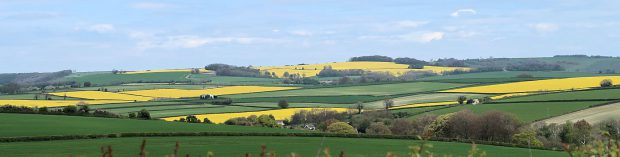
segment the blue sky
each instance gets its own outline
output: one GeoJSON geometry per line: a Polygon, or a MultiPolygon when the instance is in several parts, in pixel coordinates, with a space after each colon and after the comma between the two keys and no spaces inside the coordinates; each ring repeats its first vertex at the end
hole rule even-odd
{"type": "Polygon", "coordinates": [[[216,1],[207,0],[153,1],[104,0],[99,1],[67,0],[0,0],[0,56],[1,60],[0,73],[15,72],[54,71],[66,69],[86,71],[120,69],[129,70],[198,67],[211,63],[226,63],[238,65],[275,65],[343,61],[352,56],[380,54],[396,57],[411,57],[428,60],[440,58],[521,57],[550,56],[557,54],[580,54],[620,56],[620,0],[518,0],[511,1],[447,0],[425,1],[402,0],[398,1],[340,0],[287,0],[243,1],[238,0],[216,1]]]}

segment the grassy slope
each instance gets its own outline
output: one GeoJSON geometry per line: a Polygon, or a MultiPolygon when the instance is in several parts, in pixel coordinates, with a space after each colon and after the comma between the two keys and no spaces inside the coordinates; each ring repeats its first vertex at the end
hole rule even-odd
{"type": "Polygon", "coordinates": [[[280,129],[274,129],[258,127],[250,127],[202,124],[197,124],[177,123],[154,120],[139,120],[121,119],[103,118],[87,117],[67,116],[45,115],[17,114],[11,114],[1,113],[0,117],[3,121],[0,125],[0,137],[28,136],[64,135],[87,134],[102,134],[128,132],[218,132],[289,132],[298,130],[280,129]]]}
{"type": "MultiPolygon", "coordinates": [[[[280,156],[286,156],[291,152],[295,152],[303,156],[314,156],[322,145],[330,149],[334,157],[342,150],[346,156],[354,157],[373,156],[385,156],[386,152],[394,152],[396,156],[409,156],[408,145],[419,143],[419,141],[403,140],[375,139],[333,138],[327,138],[323,139],[318,137],[256,137],[248,136],[246,137],[167,137],[147,138],[146,150],[149,156],[156,157],[161,157],[172,153],[176,141],[180,142],[180,150],[179,155],[206,156],[208,151],[212,151],[216,157],[242,156],[245,152],[249,152],[252,156],[258,156],[260,149],[260,145],[265,144],[268,151],[275,151],[280,156]]],[[[100,156],[100,146],[112,145],[115,156],[136,156],[139,151],[139,147],[143,138],[120,138],[114,139],[79,140],[44,142],[0,143],[0,149],[3,150],[3,154],[16,157],[27,156],[65,157],[70,155],[77,156],[100,156]]],[[[463,143],[429,142],[434,146],[432,150],[437,157],[446,154],[452,154],[456,156],[465,156],[472,145],[463,143]]],[[[479,149],[486,152],[489,157],[517,157],[528,156],[528,150],[521,148],[501,147],[497,146],[479,145],[479,149]]],[[[532,150],[533,155],[546,157],[565,156],[565,153],[554,151],[532,150]]]]}
{"type": "Polygon", "coordinates": [[[275,84],[281,82],[281,79],[264,78],[244,77],[221,76],[208,75],[191,75],[189,78],[192,80],[198,80],[196,81],[205,80],[210,80],[209,84],[226,85],[268,85],[275,84]]]}
{"type": "Polygon", "coordinates": [[[605,101],[590,101],[586,102],[555,102],[533,103],[510,103],[492,104],[470,105],[463,105],[432,111],[424,114],[433,114],[438,115],[461,111],[462,110],[467,109],[471,110],[476,113],[482,113],[493,110],[497,110],[501,111],[508,112],[515,115],[519,120],[526,122],[530,122],[564,114],[583,109],[587,108],[591,105],[593,105],[605,103],[605,101]]]}
{"type": "Polygon", "coordinates": [[[268,92],[256,93],[233,95],[226,96],[233,98],[241,98],[264,97],[278,97],[301,96],[324,96],[347,95],[371,95],[382,96],[400,94],[410,93],[423,92],[446,89],[453,88],[466,85],[465,84],[443,83],[421,82],[414,82],[410,83],[401,83],[389,84],[375,85],[359,86],[341,87],[325,88],[305,89],[282,91],[268,92]]]}

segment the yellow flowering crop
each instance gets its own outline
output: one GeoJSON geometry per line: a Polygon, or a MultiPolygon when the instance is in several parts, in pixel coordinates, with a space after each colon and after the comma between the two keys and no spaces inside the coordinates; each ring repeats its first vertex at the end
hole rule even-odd
{"type": "Polygon", "coordinates": [[[113,100],[0,100],[0,105],[12,105],[16,106],[37,107],[53,107],[66,106],[75,105],[81,102],[92,105],[104,104],[121,103],[127,103],[131,101],[113,100]]]}
{"type": "MultiPolygon", "coordinates": [[[[188,73],[192,71],[192,69],[168,69],[164,70],[152,70],[134,71],[130,71],[122,74],[136,74],[153,73],[172,72],[188,72],[188,73]]],[[[198,70],[202,73],[209,72],[209,70],[206,70],[201,68],[198,70]]]]}
{"type": "Polygon", "coordinates": [[[142,90],[122,92],[120,93],[126,94],[137,95],[158,98],[176,98],[193,97],[197,97],[204,94],[223,95],[235,94],[250,93],[261,92],[274,91],[295,89],[299,87],[278,87],[256,86],[226,86],[226,87],[203,89],[192,90],[184,89],[162,89],[142,90]]]}
{"type": "Polygon", "coordinates": [[[490,97],[493,100],[503,99],[506,98],[518,96],[524,96],[532,94],[533,93],[508,93],[510,94],[506,94],[498,95],[490,97]]]}
{"type": "Polygon", "coordinates": [[[346,70],[357,69],[374,72],[389,72],[393,75],[398,76],[410,71],[425,71],[437,73],[440,73],[448,71],[461,70],[467,71],[471,68],[455,67],[446,67],[430,66],[426,66],[422,69],[408,69],[409,65],[403,64],[397,64],[393,62],[335,62],[333,63],[313,64],[303,65],[281,66],[276,66],[258,67],[257,69],[263,71],[267,71],[271,73],[275,73],[277,77],[282,77],[285,72],[287,72],[290,74],[297,74],[308,77],[316,76],[317,74],[327,66],[331,66],[335,70],[346,70]]]}
{"type": "Polygon", "coordinates": [[[436,102],[432,103],[428,103],[414,104],[398,106],[390,108],[391,109],[395,109],[412,108],[423,107],[440,106],[444,106],[449,105],[456,104],[459,102],[436,102]]]}
{"type": "MultiPolygon", "coordinates": [[[[340,112],[346,112],[350,110],[347,108],[319,108],[321,109],[313,108],[290,108],[286,109],[278,109],[274,110],[256,111],[249,112],[229,113],[221,113],[211,114],[195,115],[198,119],[202,120],[205,118],[207,118],[214,123],[223,123],[227,120],[234,118],[241,117],[247,117],[253,115],[259,116],[262,115],[273,115],[276,120],[281,120],[290,119],[292,115],[303,110],[328,110],[340,112]]],[[[178,116],[176,117],[172,117],[162,118],[163,120],[170,121],[179,120],[180,118],[184,118],[187,116],[178,116]]]]}
{"type": "Polygon", "coordinates": [[[537,92],[562,91],[565,90],[575,90],[586,89],[600,86],[600,82],[605,79],[609,79],[613,81],[616,85],[620,82],[620,76],[597,76],[593,77],[578,77],[572,78],[550,79],[545,80],[529,81],[509,83],[483,86],[463,88],[443,91],[444,92],[472,93],[514,93],[537,92]]]}
{"type": "Polygon", "coordinates": [[[78,98],[86,99],[99,100],[117,100],[136,101],[148,101],[153,99],[152,97],[148,97],[132,95],[117,93],[108,92],[94,91],[75,91],[71,92],[65,92],[49,93],[56,96],[64,96],[78,98]]]}

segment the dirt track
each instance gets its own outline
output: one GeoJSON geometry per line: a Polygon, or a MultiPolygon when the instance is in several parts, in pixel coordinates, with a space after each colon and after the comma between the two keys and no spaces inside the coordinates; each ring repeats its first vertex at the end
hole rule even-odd
{"type": "Polygon", "coordinates": [[[609,119],[620,119],[620,103],[615,103],[608,105],[590,108],[572,113],[544,120],[541,122],[550,123],[557,123],[559,124],[568,121],[576,122],[576,121],[584,119],[590,123],[597,123],[609,119]]]}

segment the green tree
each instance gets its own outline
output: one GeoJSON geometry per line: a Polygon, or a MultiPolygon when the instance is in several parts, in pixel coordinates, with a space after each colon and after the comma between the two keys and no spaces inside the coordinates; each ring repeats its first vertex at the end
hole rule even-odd
{"type": "Polygon", "coordinates": [[[573,137],[578,143],[575,144],[579,144],[584,145],[588,143],[593,139],[592,135],[592,127],[588,122],[584,120],[577,121],[579,122],[574,123],[574,128],[573,137]]]}
{"type": "Polygon", "coordinates": [[[199,120],[196,116],[192,115],[189,115],[185,117],[186,121],[186,122],[191,123],[201,123],[200,118],[199,120]]]}
{"type": "Polygon", "coordinates": [[[390,98],[385,98],[387,99],[384,99],[383,103],[385,110],[390,110],[388,109],[394,106],[394,100],[390,98]]]}
{"type": "Polygon", "coordinates": [[[212,124],[214,123],[209,119],[206,117],[203,119],[203,123],[212,124]]]}
{"type": "Polygon", "coordinates": [[[69,114],[73,114],[77,113],[78,110],[77,107],[72,105],[73,106],[68,106],[64,107],[62,111],[64,112],[62,113],[69,114]]]}
{"type": "Polygon", "coordinates": [[[284,109],[289,107],[289,103],[285,100],[281,100],[278,102],[278,106],[283,109],[284,109]]]}
{"type": "Polygon", "coordinates": [[[465,96],[459,96],[457,99],[458,103],[460,104],[464,104],[465,102],[466,100],[467,102],[467,97],[465,96]]]}
{"type": "Polygon", "coordinates": [[[357,102],[355,106],[358,111],[358,114],[361,114],[364,108],[364,104],[361,102],[357,102]]]}
{"type": "Polygon", "coordinates": [[[391,130],[385,124],[381,122],[376,122],[378,123],[373,123],[367,128],[365,132],[368,134],[381,135],[388,135],[392,134],[391,130]]]}
{"type": "Polygon", "coordinates": [[[344,134],[354,134],[358,132],[350,125],[344,122],[337,122],[332,124],[327,127],[327,132],[333,133],[344,134]]]}
{"type": "Polygon", "coordinates": [[[144,109],[140,110],[137,114],[137,118],[140,119],[151,119],[151,115],[150,115],[149,111],[145,110],[147,109],[144,109]]]}
{"type": "Polygon", "coordinates": [[[128,115],[129,118],[134,119],[137,117],[137,116],[135,112],[130,112],[128,115]]]}
{"type": "Polygon", "coordinates": [[[513,142],[517,144],[529,146],[527,147],[536,147],[538,148],[543,147],[543,143],[538,139],[536,137],[536,132],[530,129],[523,129],[518,133],[513,135],[513,142]]]}
{"type": "Polygon", "coordinates": [[[257,118],[258,124],[259,124],[265,127],[275,128],[279,127],[279,126],[276,121],[274,117],[270,115],[261,115],[257,118]]]}

